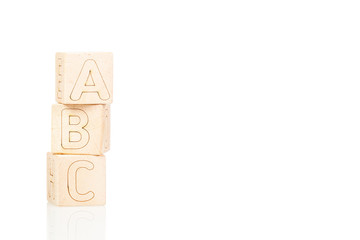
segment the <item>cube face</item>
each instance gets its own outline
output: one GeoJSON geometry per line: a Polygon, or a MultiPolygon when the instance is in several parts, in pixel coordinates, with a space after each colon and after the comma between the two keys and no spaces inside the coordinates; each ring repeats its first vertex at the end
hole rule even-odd
{"type": "Polygon", "coordinates": [[[113,58],[112,53],[102,53],[56,53],[56,102],[63,104],[108,104],[112,103],[113,87],[113,58]]]}
{"type": "Polygon", "coordinates": [[[106,165],[105,156],[77,155],[57,155],[52,153],[48,153],[47,158],[47,196],[49,201],[58,206],[79,206],[102,205],[106,204],[106,165]]]}
{"type": "Polygon", "coordinates": [[[52,152],[59,154],[78,154],[101,155],[106,151],[109,150],[110,125],[109,112],[109,106],[105,105],[67,105],[55,104],[52,108],[52,152]]]}
{"type": "Polygon", "coordinates": [[[106,105],[105,108],[105,129],[104,148],[104,152],[106,152],[110,150],[110,123],[111,125],[110,116],[110,105],[106,105]]]}

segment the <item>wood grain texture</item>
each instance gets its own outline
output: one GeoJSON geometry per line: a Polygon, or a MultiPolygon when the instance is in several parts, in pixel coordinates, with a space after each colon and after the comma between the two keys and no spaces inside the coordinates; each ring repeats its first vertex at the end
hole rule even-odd
{"type": "Polygon", "coordinates": [[[113,57],[112,53],[102,52],[88,53],[56,53],[56,92],[55,94],[57,102],[63,104],[108,104],[112,103],[113,87],[113,57]]]}
{"type": "Polygon", "coordinates": [[[47,153],[47,197],[49,202],[59,206],[80,206],[103,205],[106,203],[106,165],[105,156],[77,155],[58,155],[51,153],[47,153]]]}
{"type": "Polygon", "coordinates": [[[59,154],[78,154],[101,155],[110,149],[110,111],[108,105],[70,105],[54,104],[52,108],[52,152],[59,154]]]}

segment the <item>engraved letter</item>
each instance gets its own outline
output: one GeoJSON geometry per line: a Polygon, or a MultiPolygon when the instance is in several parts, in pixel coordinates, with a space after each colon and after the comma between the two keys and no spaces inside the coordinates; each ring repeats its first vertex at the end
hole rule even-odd
{"type": "Polygon", "coordinates": [[[86,146],[90,139],[89,132],[84,128],[88,123],[88,117],[86,113],[82,110],[78,109],[62,109],[61,120],[61,134],[62,132],[61,141],[62,147],[65,149],[80,149],[86,146]]]}
{"type": "Polygon", "coordinates": [[[71,198],[76,201],[81,202],[86,202],[91,200],[95,197],[95,193],[93,191],[89,191],[85,193],[80,193],[78,190],[78,177],[77,175],[79,170],[83,168],[84,169],[86,169],[90,171],[94,169],[94,164],[89,161],[85,160],[80,160],[71,164],[69,167],[67,175],[67,186],[68,192],[71,198]]]}
{"type": "Polygon", "coordinates": [[[87,94],[94,94],[98,96],[102,100],[106,100],[110,98],[110,95],[103,78],[97,64],[93,59],[89,59],[85,61],[80,73],[71,93],[70,98],[74,101],[78,101],[84,93],[87,94]]]}
{"type": "Polygon", "coordinates": [[[48,199],[52,199],[55,200],[55,196],[54,183],[55,182],[54,177],[54,160],[52,158],[48,158],[48,167],[47,165],[48,171],[48,199]]]}

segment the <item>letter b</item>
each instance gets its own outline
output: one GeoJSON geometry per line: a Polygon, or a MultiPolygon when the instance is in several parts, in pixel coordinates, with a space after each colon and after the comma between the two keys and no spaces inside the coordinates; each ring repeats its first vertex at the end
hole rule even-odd
{"type": "Polygon", "coordinates": [[[68,149],[80,149],[84,147],[89,143],[90,137],[89,132],[85,128],[88,123],[89,119],[85,111],[78,109],[63,109],[61,113],[61,143],[63,148],[68,149]]]}

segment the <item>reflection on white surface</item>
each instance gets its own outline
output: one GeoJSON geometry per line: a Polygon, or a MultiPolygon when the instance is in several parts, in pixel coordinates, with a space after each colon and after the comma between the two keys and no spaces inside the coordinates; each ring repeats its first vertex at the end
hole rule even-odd
{"type": "Polygon", "coordinates": [[[105,220],[106,212],[105,207],[101,206],[83,207],[58,207],[48,203],[47,210],[47,240],[105,240],[105,220]]]}

